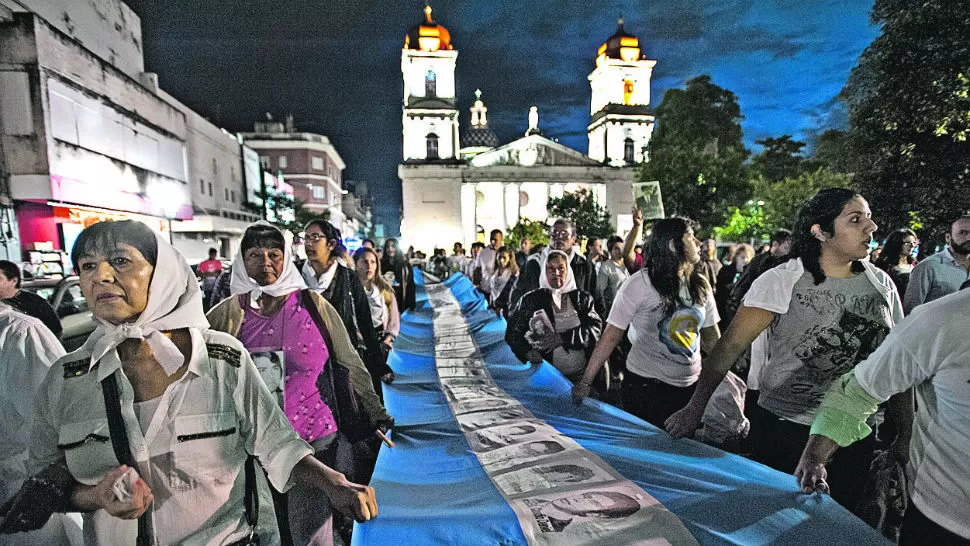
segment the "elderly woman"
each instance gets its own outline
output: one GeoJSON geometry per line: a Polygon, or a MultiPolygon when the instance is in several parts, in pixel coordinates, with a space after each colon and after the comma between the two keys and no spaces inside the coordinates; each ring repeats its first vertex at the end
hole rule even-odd
{"type": "Polygon", "coordinates": [[[264,385],[245,347],[231,336],[210,330],[202,310],[201,294],[194,276],[181,254],[142,224],[132,221],[98,223],[81,232],[71,253],[83,294],[99,325],[83,347],[57,360],[36,395],[28,465],[30,474],[60,472],[51,510],[84,512],[86,539],[96,544],[251,544],[255,532],[266,545],[278,539],[269,506],[259,512],[259,525],[243,500],[256,486],[244,470],[251,455],[258,460],[274,488],[286,491],[296,482],[322,489],[334,507],[363,521],[377,515],[373,489],[353,483],[312,456],[312,449],[298,436],[264,385]]]}
{"type": "Polygon", "coordinates": [[[511,317],[506,333],[506,341],[520,360],[536,364],[545,360],[561,371],[572,382],[581,378],[592,350],[600,336],[603,321],[595,311],[592,294],[577,289],[566,253],[557,249],[548,253],[542,264],[545,274],[539,278],[540,287],[524,295],[516,312],[511,317]]]}
{"type": "MultiPolygon", "coordinates": [[[[337,426],[332,409],[323,399],[317,382],[327,365],[345,366],[350,372],[355,390],[367,409],[374,427],[389,426],[392,421],[377,398],[363,364],[351,344],[343,324],[334,308],[307,287],[291,259],[289,248],[278,228],[265,223],[258,223],[245,230],[235,262],[231,291],[234,295],[211,310],[208,317],[213,329],[234,335],[252,355],[267,386],[281,404],[287,419],[300,437],[312,446],[316,458],[345,472],[352,471],[353,461],[338,455],[337,426]]],[[[331,538],[326,499],[311,487],[295,486],[288,495],[291,530],[296,544],[325,543],[331,538]]]]}

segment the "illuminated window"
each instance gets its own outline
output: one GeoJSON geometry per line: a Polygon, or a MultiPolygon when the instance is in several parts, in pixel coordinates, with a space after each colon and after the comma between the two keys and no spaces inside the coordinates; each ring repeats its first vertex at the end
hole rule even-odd
{"type": "Polygon", "coordinates": [[[288,157],[284,155],[281,155],[278,160],[279,164],[279,168],[282,169],[286,169],[288,166],[288,157]]]}
{"type": "Polygon", "coordinates": [[[634,84],[632,80],[626,79],[628,80],[624,80],[624,105],[631,105],[632,96],[634,91],[634,84]]]}
{"type": "Polygon", "coordinates": [[[324,171],[324,161],[322,157],[312,157],[311,161],[311,165],[312,169],[317,170],[324,171]]]}
{"type": "Polygon", "coordinates": [[[425,82],[426,86],[426,97],[436,97],[436,75],[433,70],[429,70],[426,74],[425,82]]]}
{"type": "Polygon", "coordinates": [[[312,186],[312,194],[314,199],[325,200],[327,199],[326,190],[326,186],[312,186]]]}
{"type": "Polygon", "coordinates": [[[628,163],[635,163],[635,155],[634,140],[628,137],[624,141],[624,160],[628,163]]]}
{"type": "Polygon", "coordinates": [[[426,159],[439,159],[438,140],[438,136],[434,133],[429,133],[426,137],[427,149],[426,159]]]}
{"type": "Polygon", "coordinates": [[[270,167],[270,158],[266,156],[260,156],[259,159],[260,164],[263,169],[269,169],[270,167]]]}

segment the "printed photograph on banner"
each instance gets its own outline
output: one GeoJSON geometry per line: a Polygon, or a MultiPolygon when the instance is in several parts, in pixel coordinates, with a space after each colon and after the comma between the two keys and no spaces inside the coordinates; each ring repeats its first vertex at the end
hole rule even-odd
{"type": "Polygon", "coordinates": [[[284,351],[280,350],[274,350],[256,349],[250,353],[261,378],[268,389],[275,397],[281,409],[284,404],[284,351]]]}
{"type": "Polygon", "coordinates": [[[456,387],[491,386],[496,385],[490,377],[478,376],[476,377],[441,377],[440,380],[443,388],[456,387]]]}
{"type": "Polygon", "coordinates": [[[486,471],[491,474],[497,472],[519,466],[533,464],[547,457],[569,451],[582,449],[576,442],[567,437],[559,435],[538,435],[526,442],[500,448],[487,452],[478,454],[479,459],[486,471]]]}
{"type": "Polygon", "coordinates": [[[452,407],[453,413],[457,415],[466,413],[489,410],[494,410],[517,407],[520,407],[520,403],[514,399],[506,398],[490,397],[492,398],[482,398],[458,402],[453,402],[452,407]]]}
{"type": "Polygon", "coordinates": [[[480,357],[474,356],[469,357],[460,358],[440,357],[436,357],[435,363],[437,368],[453,367],[460,368],[485,368],[486,364],[480,357]]]}
{"type": "Polygon", "coordinates": [[[452,340],[439,342],[435,341],[435,351],[436,355],[460,350],[463,351],[470,350],[475,351],[477,348],[474,342],[469,338],[459,340],[452,340]]]}
{"type": "Polygon", "coordinates": [[[470,340],[471,336],[470,331],[461,332],[448,330],[450,331],[435,331],[434,338],[437,341],[453,341],[470,340]]]}
{"type": "Polygon", "coordinates": [[[436,348],[435,355],[438,358],[464,358],[476,356],[479,350],[474,347],[451,347],[447,349],[436,348]]]}
{"type": "Polygon", "coordinates": [[[529,411],[523,407],[517,407],[491,411],[485,411],[473,413],[469,413],[457,416],[457,419],[463,431],[467,432],[503,424],[509,423],[509,421],[534,419],[534,415],[529,411]]]}
{"type": "Polygon", "coordinates": [[[491,380],[485,368],[438,368],[438,372],[439,376],[442,380],[442,384],[446,384],[448,379],[460,379],[486,381],[491,384],[491,380]]]}
{"type": "Polygon", "coordinates": [[[496,397],[500,398],[509,396],[503,390],[494,385],[484,385],[482,386],[460,386],[446,387],[443,389],[448,399],[454,402],[463,402],[492,397],[496,397]]]}
{"type": "Polygon", "coordinates": [[[561,546],[580,544],[691,545],[698,543],[677,517],[633,483],[625,481],[617,483],[593,485],[586,489],[542,494],[509,502],[518,516],[524,533],[530,545],[561,546]]]}
{"type": "Polygon", "coordinates": [[[578,486],[616,481],[621,477],[598,459],[594,460],[579,454],[559,460],[553,458],[547,462],[501,474],[491,476],[492,480],[506,497],[525,495],[532,496],[536,493],[559,489],[574,488],[578,486]]]}
{"type": "Polygon", "coordinates": [[[524,443],[538,439],[543,439],[547,437],[557,437],[560,433],[548,424],[540,423],[517,422],[472,432],[465,434],[470,446],[474,452],[481,453],[508,446],[524,443]]]}

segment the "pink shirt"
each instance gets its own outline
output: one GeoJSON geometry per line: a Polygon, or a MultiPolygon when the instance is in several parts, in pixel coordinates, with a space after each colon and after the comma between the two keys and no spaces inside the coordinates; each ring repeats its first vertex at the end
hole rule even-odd
{"type": "Polygon", "coordinates": [[[219,273],[223,270],[222,262],[218,260],[205,260],[198,265],[197,269],[199,274],[215,273],[219,273]]]}
{"type": "Polygon", "coordinates": [[[330,408],[324,402],[316,385],[317,380],[329,356],[329,352],[321,335],[309,314],[301,304],[300,291],[295,291],[289,295],[283,307],[275,316],[265,317],[249,306],[245,295],[238,296],[245,314],[238,338],[253,355],[255,360],[258,354],[276,351],[283,351],[283,410],[294,429],[305,441],[310,442],[336,432],[337,426],[330,408]]]}

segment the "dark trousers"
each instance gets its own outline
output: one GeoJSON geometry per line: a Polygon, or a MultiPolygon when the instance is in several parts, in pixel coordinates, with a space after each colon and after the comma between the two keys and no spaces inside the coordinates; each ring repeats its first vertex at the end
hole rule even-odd
{"type": "Polygon", "coordinates": [[[661,381],[642,377],[628,370],[622,383],[621,392],[624,410],[663,430],[665,421],[674,413],[683,408],[690,400],[696,387],[696,383],[687,387],[679,387],[667,384],[661,381]]]}
{"type": "MultiPolygon", "coordinates": [[[[753,409],[759,413],[756,420],[757,426],[752,427],[752,459],[782,472],[793,473],[799,461],[810,434],[810,426],[796,423],[783,419],[759,406],[753,409]]],[[[855,511],[868,478],[875,445],[875,436],[871,435],[847,447],[839,449],[831,461],[826,466],[832,498],[851,511],[855,511]]]]}
{"type": "Polygon", "coordinates": [[[910,501],[902,523],[901,533],[899,541],[899,546],[919,546],[923,545],[944,546],[970,546],[970,539],[962,537],[942,527],[928,518],[910,501]]]}

